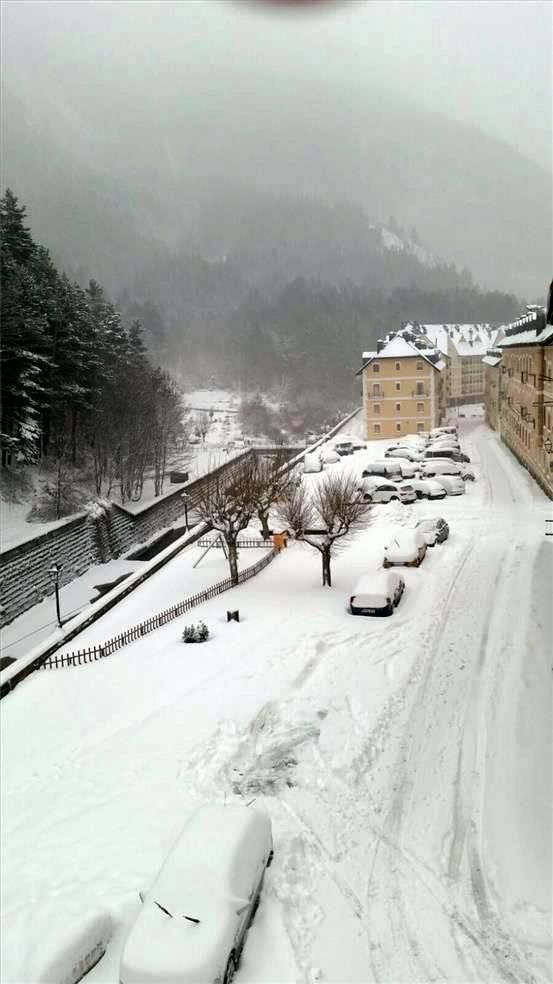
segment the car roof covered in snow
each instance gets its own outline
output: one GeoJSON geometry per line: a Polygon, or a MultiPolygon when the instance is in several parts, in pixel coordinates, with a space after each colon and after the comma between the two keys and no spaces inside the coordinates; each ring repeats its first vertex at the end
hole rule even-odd
{"type": "Polygon", "coordinates": [[[259,809],[240,805],[210,804],[199,809],[192,815],[166,859],[144,902],[143,907],[127,939],[121,963],[121,977],[123,981],[162,980],[167,984],[210,979],[209,975],[224,967],[230,948],[223,952],[236,927],[236,908],[246,902],[256,883],[260,862],[271,849],[271,823],[268,815],[259,809]]]}

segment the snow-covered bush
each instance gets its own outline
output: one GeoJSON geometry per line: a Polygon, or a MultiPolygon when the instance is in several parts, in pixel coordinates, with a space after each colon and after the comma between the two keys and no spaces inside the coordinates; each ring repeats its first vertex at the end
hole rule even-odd
{"type": "Polygon", "coordinates": [[[199,643],[207,641],[209,637],[209,631],[204,622],[200,622],[197,626],[193,624],[185,627],[183,633],[182,638],[185,643],[199,643]]]}

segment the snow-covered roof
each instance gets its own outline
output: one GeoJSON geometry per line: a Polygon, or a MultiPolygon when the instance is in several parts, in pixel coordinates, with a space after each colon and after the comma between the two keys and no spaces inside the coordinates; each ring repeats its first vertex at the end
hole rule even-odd
{"type": "Polygon", "coordinates": [[[442,353],[447,354],[453,347],[459,356],[482,356],[495,344],[502,329],[494,328],[489,323],[476,324],[460,324],[446,323],[444,324],[422,324],[417,326],[426,336],[442,353]]]}
{"type": "Polygon", "coordinates": [[[487,354],[482,360],[483,363],[491,367],[495,367],[500,364],[501,359],[501,355],[494,356],[496,355],[487,354]]]}
{"type": "Polygon", "coordinates": [[[362,357],[364,362],[357,374],[358,375],[375,359],[421,358],[430,363],[432,367],[440,371],[445,368],[445,363],[441,360],[439,352],[428,343],[423,347],[419,347],[406,337],[405,334],[413,335],[412,329],[407,328],[388,334],[384,344],[379,352],[364,352],[362,357]]]}
{"type": "Polygon", "coordinates": [[[498,343],[501,348],[525,345],[544,344],[543,338],[551,337],[545,319],[545,309],[537,305],[527,306],[527,312],[505,328],[505,337],[498,343]]]}

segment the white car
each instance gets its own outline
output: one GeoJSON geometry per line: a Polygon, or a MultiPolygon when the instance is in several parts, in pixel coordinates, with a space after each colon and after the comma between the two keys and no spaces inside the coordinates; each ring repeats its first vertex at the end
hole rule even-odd
{"type": "Polygon", "coordinates": [[[419,478],[417,479],[413,479],[410,483],[414,488],[417,498],[440,499],[445,498],[446,494],[445,490],[433,479],[429,478],[419,478]]]}
{"type": "Polygon", "coordinates": [[[423,534],[417,531],[401,529],[396,532],[385,547],[383,563],[384,569],[393,566],[419,566],[426,554],[427,547],[423,534]]]}
{"type": "Polygon", "coordinates": [[[323,464],[335,464],[341,462],[341,457],[336,451],[330,450],[323,450],[321,453],[321,459],[323,464]]]}
{"type": "Polygon", "coordinates": [[[365,467],[362,473],[362,477],[377,476],[384,476],[401,475],[401,462],[394,459],[387,459],[385,460],[377,460],[369,462],[365,467]]]}
{"type": "Polygon", "coordinates": [[[446,492],[449,495],[457,495],[465,493],[465,484],[460,475],[440,474],[435,476],[434,481],[438,483],[446,492]]]}
{"type": "Polygon", "coordinates": [[[229,984],[238,965],[248,929],[258,907],[265,871],[272,859],[273,849],[270,817],[260,810],[241,805],[209,805],[200,808],[193,814],[167,858],[152,887],[143,898],[143,906],[127,937],[121,959],[119,976],[120,984],[229,984]]]}
{"type": "Polygon", "coordinates": [[[445,425],[435,428],[431,429],[429,435],[431,439],[446,434],[453,435],[457,436],[457,427],[454,425],[445,425]]]}
{"type": "Polygon", "coordinates": [[[415,525],[415,529],[423,533],[426,539],[427,545],[432,546],[438,543],[444,542],[449,536],[449,526],[445,519],[438,517],[432,518],[424,518],[418,521],[415,525]]]}
{"type": "Polygon", "coordinates": [[[392,459],[394,462],[399,464],[402,478],[414,478],[420,471],[420,466],[417,462],[413,462],[407,459],[392,459]]]}
{"type": "Polygon", "coordinates": [[[447,459],[435,458],[437,459],[429,459],[424,462],[421,467],[421,475],[424,477],[433,477],[439,475],[461,475],[461,467],[457,463],[447,459]]]}
{"type": "Polygon", "coordinates": [[[399,604],[405,588],[405,581],[400,575],[392,571],[384,571],[364,576],[358,581],[350,598],[350,612],[354,615],[388,616],[393,614],[395,608],[399,604]]]}
{"type": "Polygon", "coordinates": [[[384,453],[385,458],[405,458],[412,462],[420,461],[423,455],[417,451],[405,446],[401,446],[399,447],[391,447],[386,451],[384,453]]]}
{"type": "Polygon", "coordinates": [[[365,501],[375,503],[381,503],[386,504],[394,500],[408,503],[415,500],[416,495],[413,489],[406,489],[399,485],[386,479],[364,479],[362,489],[365,501]]]}

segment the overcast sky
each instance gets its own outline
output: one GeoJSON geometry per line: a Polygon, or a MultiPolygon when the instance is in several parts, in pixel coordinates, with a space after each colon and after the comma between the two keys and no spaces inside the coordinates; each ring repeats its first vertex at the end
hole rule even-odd
{"type": "Polygon", "coordinates": [[[32,87],[32,60],[38,51],[66,72],[68,85],[77,62],[98,64],[98,71],[113,73],[126,69],[134,76],[159,64],[186,60],[220,72],[235,68],[252,73],[277,73],[295,77],[340,79],[361,88],[382,86],[447,116],[472,122],[513,144],[527,155],[548,165],[551,153],[552,81],[551,72],[552,6],[549,0],[343,0],[330,1],[302,14],[249,0],[170,0],[163,2],[112,0],[62,0],[9,0],[4,3],[4,43],[9,65],[28,72],[32,87]]]}

